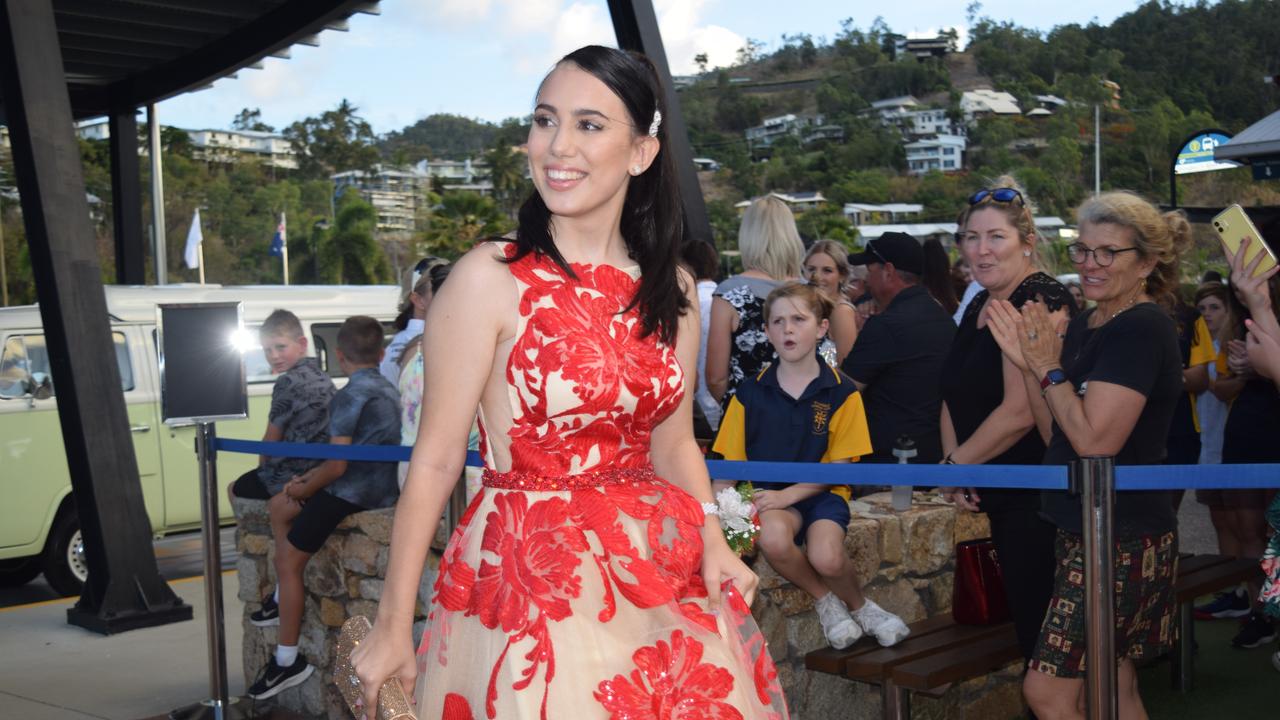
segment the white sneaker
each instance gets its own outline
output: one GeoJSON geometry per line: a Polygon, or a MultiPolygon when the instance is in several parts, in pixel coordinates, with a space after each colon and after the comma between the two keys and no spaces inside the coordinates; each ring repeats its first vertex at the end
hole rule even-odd
{"type": "Polygon", "coordinates": [[[826,638],[831,646],[836,649],[844,649],[855,643],[863,634],[862,628],[852,618],[845,604],[833,593],[829,593],[816,601],[815,607],[826,638]]]}
{"type": "Polygon", "coordinates": [[[883,647],[890,647],[900,642],[908,636],[910,632],[903,620],[894,614],[883,609],[871,599],[867,598],[863,606],[851,612],[853,618],[863,631],[874,636],[883,647]]]}

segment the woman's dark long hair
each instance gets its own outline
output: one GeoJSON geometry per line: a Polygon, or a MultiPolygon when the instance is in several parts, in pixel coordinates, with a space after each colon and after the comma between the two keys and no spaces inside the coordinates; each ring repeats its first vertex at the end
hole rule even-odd
{"type": "Polygon", "coordinates": [[[928,238],[923,242],[924,271],[922,275],[922,283],[934,299],[950,314],[954,314],[959,305],[954,286],[950,276],[950,258],[937,238],[928,238]]]}
{"type": "MultiPolygon", "coordinates": [[[[657,109],[664,118],[656,133],[661,148],[648,170],[630,179],[625,198],[620,229],[630,256],[640,267],[641,275],[636,292],[626,310],[638,307],[644,336],[656,333],[664,343],[674,344],[679,320],[690,304],[678,279],[679,251],[683,236],[683,210],[676,171],[667,144],[667,109],[655,69],[649,59],[640,54],[594,45],[581,48],[565,56],[557,64],[571,63],[604,83],[624,104],[636,133],[647,133],[657,109]]],[[[514,262],[530,253],[546,255],[571,277],[577,277],[554,244],[551,232],[551,212],[536,190],[519,209],[514,262]]]]}

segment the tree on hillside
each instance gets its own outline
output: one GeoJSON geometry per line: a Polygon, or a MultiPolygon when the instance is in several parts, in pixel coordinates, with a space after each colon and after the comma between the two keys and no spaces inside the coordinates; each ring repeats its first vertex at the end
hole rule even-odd
{"type": "Polygon", "coordinates": [[[527,161],[524,155],[513,151],[509,145],[497,143],[483,155],[489,167],[494,198],[501,209],[513,220],[519,207],[528,191],[528,184],[525,179],[524,172],[527,161]]]}
{"type": "Polygon", "coordinates": [[[375,209],[353,188],[348,188],[338,202],[336,224],[328,230],[320,228],[312,235],[317,239],[316,248],[320,282],[332,284],[375,284],[395,281],[391,268],[381,248],[374,238],[377,216],[375,209]]]}
{"type": "Polygon", "coordinates": [[[514,227],[514,223],[507,218],[492,199],[472,192],[455,191],[442,193],[438,207],[433,208],[427,220],[427,229],[419,235],[420,249],[425,253],[450,258],[457,258],[467,251],[478,241],[488,237],[501,235],[514,227]]]}
{"type": "Polygon", "coordinates": [[[335,109],[324,112],[318,117],[309,117],[291,124],[284,132],[285,137],[290,140],[298,157],[299,172],[306,177],[327,177],[335,173],[350,170],[371,170],[380,158],[371,126],[357,113],[359,109],[344,98],[335,109]]]}
{"type": "Polygon", "coordinates": [[[263,122],[261,110],[257,108],[243,108],[236,116],[233,120],[231,125],[234,130],[246,131],[275,132],[274,127],[263,122]]]}

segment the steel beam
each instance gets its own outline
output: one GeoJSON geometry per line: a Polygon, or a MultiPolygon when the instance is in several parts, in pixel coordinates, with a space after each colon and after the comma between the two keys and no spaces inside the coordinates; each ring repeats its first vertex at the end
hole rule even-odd
{"type": "Polygon", "coordinates": [[[134,108],[128,108],[108,116],[113,214],[113,236],[116,266],[116,282],[125,285],[145,285],[145,249],[141,216],[142,197],[140,184],[138,130],[134,108]]]}
{"type": "Polygon", "coordinates": [[[80,600],[68,613],[68,622],[105,634],[192,618],[192,608],[175,595],[158,573],[123,396],[92,228],[51,0],[0,0],[0,92],[3,96],[37,295],[58,398],[59,420],[90,572],[80,600]]]}

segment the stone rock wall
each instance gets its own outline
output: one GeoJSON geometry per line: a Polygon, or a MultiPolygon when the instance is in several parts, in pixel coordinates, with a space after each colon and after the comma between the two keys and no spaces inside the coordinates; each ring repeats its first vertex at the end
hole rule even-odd
{"type": "MultiPolygon", "coordinates": [[[[360,513],[346,518],[309,562],[304,573],[305,605],[298,650],[317,670],[301,685],[285,690],[267,702],[292,710],[306,717],[350,720],[351,716],[333,682],[332,667],[340,627],[347,618],[359,614],[374,619],[384,583],[394,508],[360,513]]],[[[274,547],[264,501],[236,499],[233,505],[238,521],[237,533],[239,597],[244,602],[242,663],[247,685],[253,683],[274,652],[278,636],[278,627],[259,628],[249,623],[249,615],[260,607],[261,600],[275,588],[274,547]]],[[[428,557],[418,595],[419,605],[414,631],[415,644],[421,638],[429,594],[438,564],[438,554],[432,551],[428,557]]]]}
{"type": "MultiPolygon", "coordinates": [[[[864,582],[867,596],[911,622],[952,611],[954,544],[990,534],[985,516],[960,512],[926,494],[916,493],[914,507],[902,513],[891,510],[888,492],[859,499],[844,544],[864,582]]],[[[385,577],[393,509],[360,513],[345,519],[307,566],[305,573],[306,598],[299,650],[318,670],[303,684],[279,694],[270,701],[310,718],[349,719],[349,715],[332,681],[331,667],[339,628],[347,618],[361,613],[373,619],[385,577]]],[[[877,718],[881,713],[878,688],[804,669],[804,654],[826,645],[810,596],[778,576],[759,555],[752,563],[762,582],[752,610],[768,642],[794,719],[877,718]]],[[[243,668],[247,685],[257,677],[275,648],[278,629],[253,627],[248,618],[274,586],[274,547],[263,501],[237,499],[234,506],[239,523],[237,531],[239,598],[244,601],[243,668]]],[[[913,697],[913,717],[934,720],[998,720],[1020,716],[1022,707],[1016,663],[999,673],[955,685],[939,698],[913,697]]],[[[415,630],[415,645],[420,636],[440,555],[433,551],[423,572],[415,630]]],[[[436,537],[436,549],[443,549],[443,532],[436,537]]]]}
{"type": "MultiPolygon", "coordinates": [[[[986,516],[962,512],[928,494],[916,493],[912,508],[903,512],[893,511],[889,492],[863,497],[853,503],[854,514],[844,544],[863,583],[867,596],[910,623],[938,614],[950,614],[954,584],[954,545],[959,542],[990,536],[986,516]]],[[[826,645],[811,597],[779,576],[758,554],[752,566],[762,581],[752,609],[770,647],[793,718],[809,720],[832,718],[878,718],[882,712],[879,688],[804,669],[804,656],[826,645]]],[[[1018,678],[1020,671],[1017,662],[1000,672],[953,686],[939,698],[912,697],[913,717],[934,720],[999,720],[1021,716],[1023,709],[1018,678]]]]}

